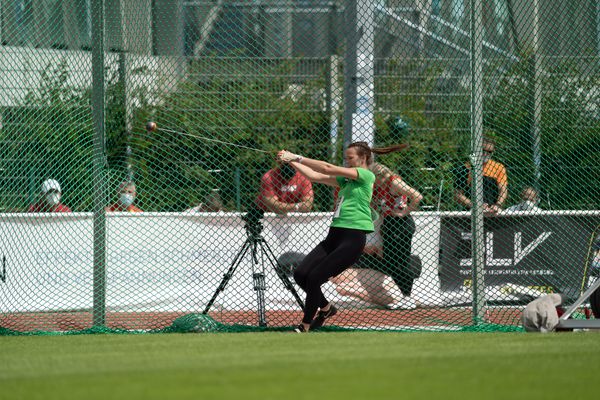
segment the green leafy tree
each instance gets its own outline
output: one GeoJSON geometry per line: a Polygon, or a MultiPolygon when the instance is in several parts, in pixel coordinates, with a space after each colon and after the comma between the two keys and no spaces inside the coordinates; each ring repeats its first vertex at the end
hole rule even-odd
{"type": "Polygon", "coordinates": [[[36,200],[41,182],[49,178],[57,179],[61,183],[64,203],[75,209],[81,208],[86,202],[93,184],[91,177],[92,132],[89,96],[83,90],[69,86],[69,70],[65,60],[61,60],[57,65],[48,64],[41,73],[40,86],[29,91],[20,106],[6,111],[3,132],[3,136],[21,144],[15,151],[24,162],[14,173],[25,173],[28,177],[27,187],[13,187],[15,191],[28,191],[27,196],[23,196],[21,204],[11,204],[12,209],[25,209],[27,204],[36,200]]]}
{"type": "MultiPolygon", "coordinates": [[[[282,148],[289,148],[316,157],[323,157],[328,145],[324,112],[314,109],[306,111],[307,99],[292,99],[282,95],[291,82],[286,78],[295,64],[286,62],[266,66],[252,60],[237,60],[233,63],[216,57],[192,64],[186,78],[161,101],[162,105],[141,111],[136,117],[136,125],[143,126],[148,119],[156,120],[161,129],[143,136],[136,135],[132,143],[132,153],[140,185],[148,193],[145,199],[145,209],[169,211],[179,211],[201,202],[210,190],[219,188],[224,200],[228,209],[244,209],[252,204],[258,191],[262,174],[275,165],[275,152],[282,148]],[[227,74],[217,73],[225,69],[227,74]],[[246,148],[261,150],[253,151],[246,148]]],[[[317,209],[329,207],[318,202],[317,209]]]]}

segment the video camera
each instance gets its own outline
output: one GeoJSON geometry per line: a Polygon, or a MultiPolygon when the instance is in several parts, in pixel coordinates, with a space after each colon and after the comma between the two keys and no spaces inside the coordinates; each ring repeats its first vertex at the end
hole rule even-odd
{"type": "Polygon", "coordinates": [[[247,213],[240,218],[246,222],[245,227],[249,236],[255,237],[260,235],[262,231],[263,227],[261,221],[264,215],[264,210],[260,209],[257,205],[253,205],[247,212],[247,213]]]}

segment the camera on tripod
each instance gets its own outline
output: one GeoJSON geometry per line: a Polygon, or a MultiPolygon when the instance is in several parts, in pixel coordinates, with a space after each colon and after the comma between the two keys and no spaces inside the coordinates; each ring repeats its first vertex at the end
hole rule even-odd
{"type": "Polygon", "coordinates": [[[264,211],[255,204],[240,218],[245,222],[245,226],[247,237],[242,247],[235,256],[233,261],[216,290],[204,309],[203,314],[207,314],[214,303],[219,294],[224,291],[228,283],[233,276],[235,272],[244,259],[246,255],[249,255],[253,282],[253,287],[257,295],[257,308],[258,322],[259,326],[267,326],[266,313],[266,304],[265,293],[268,288],[265,274],[266,268],[270,265],[286,289],[291,293],[302,310],[304,309],[304,304],[290,280],[288,276],[283,270],[272,250],[266,241],[261,235],[263,225],[261,221],[264,216],[264,211]]]}
{"type": "Polygon", "coordinates": [[[241,218],[245,223],[245,228],[247,232],[249,237],[255,237],[260,236],[263,226],[261,221],[264,216],[264,210],[260,209],[257,205],[253,205],[241,218]]]}

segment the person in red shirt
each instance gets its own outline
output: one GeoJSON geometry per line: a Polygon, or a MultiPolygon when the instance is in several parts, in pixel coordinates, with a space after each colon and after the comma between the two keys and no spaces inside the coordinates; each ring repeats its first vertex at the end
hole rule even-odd
{"type": "Polygon", "coordinates": [[[383,272],[389,275],[405,297],[394,304],[390,304],[389,308],[411,309],[417,307],[410,297],[414,279],[419,276],[411,268],[411,245],[415,230],[415,222],[410,214],[419,208],[419,204],[423,196],[415,189],[407,184],[401,177],[382,164],[373,163],[370,167],[376,178],[373,196],[373,204],[377,207],[383,218],[381,229],[383,248],[383,272]]]}
{"type": "Polygon", "coordinates": [[[62,193],[59,182],[53,179],[48,179],[42,183],[41,192],[42,199],[29,207],[29,212],[71,212],[72,210],[68,207],[60,202],[62,193]]]}
{"type": "Polygon", "coordinates": [[[265,173],[262,178],[260,192],[257,199],[257,204],[260,209],[278,214],[285,214],[289,212],[308,212],[312,210],[314,198],[314,194],[311,182],[287,163],[283,163],[265,173]]]}
{"type": "Polygon", "coordinates": [[[135,200],[137,194],[136,190],[136,186],[132,181],[122,182],[119,186],[118,195],[119,193],[119,200],[115,203],[105,208],[107,212],[142,212],[143,210],[133,204],[135,200]]]}

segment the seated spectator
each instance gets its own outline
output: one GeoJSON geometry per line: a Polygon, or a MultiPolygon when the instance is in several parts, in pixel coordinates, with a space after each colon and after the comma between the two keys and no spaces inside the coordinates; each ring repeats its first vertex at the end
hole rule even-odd
{"type": "Polygon", "coordinates": [[[71,209],[65,205],[61,203],[61,197],[62,193],[60,185],[55,179],[48,179],[41,184],[41,198],[37,203],[30,205],[29,212],[71,212],[71,209]]]}
{"type": "Polygon", "coordinates": [[[136,190],[136,186],[133,182],[129,181],[125,181],[120,184],[118,191],[119,198],[117,202],[105,208],[106,212],[142,212],[142,210],[133,204],[136,198],[137,193],[136,190]]]}
{"type": "MultiPolygon", "coordinates": [[[[483,209],[484,213],[493,215],[498,213],[502,208],[507,197],[508,193],[508,180],[505,165],[492,159],[493,154],[495,150],[495,143],[491,138],[484,137],[483,142],[483,209]]],[[[468,161],[455,167],[453,171],[454,178],[455,198],[458,203],[468,209],[470,209],[472,205],[471,193],[472,189],[472,166],[468,161]]]]}
{"type": "Polygon", "coordinates": [[[314,194],[311,182],[287,163],[282,163],[277,167],[266,172],[261,179],[261,187],[257,202],[258,207],[265,211],[269,211],[278,214],[285,214],[289,212],[308,212],[312,210],[314,198],[314,194]]]}
{"type": "Polygon", "coordinates": [[[526,186],[523,190],[521,194],[521,202],[510,207],[504,210],[508,212],[519,211],[543,211],[537,206],[539,202],[538,193],[536,189],[531,186],[526,186]]]}
{"type": "Polygon", "coordinates": [[[204,202],[194,207],[187,209],[186,212],[215,212],[224,211],[223,203],[218,189],[213,189],[206,197],[204,202]]]}

